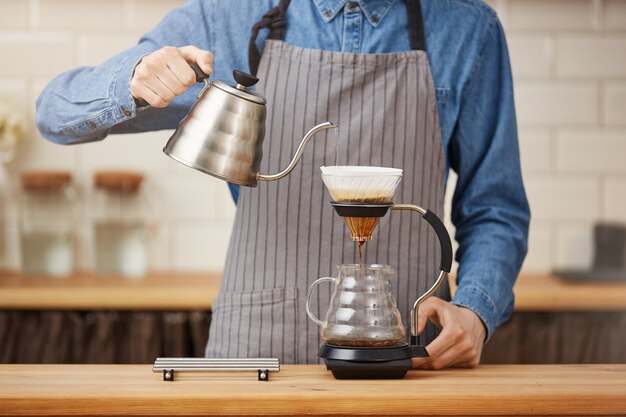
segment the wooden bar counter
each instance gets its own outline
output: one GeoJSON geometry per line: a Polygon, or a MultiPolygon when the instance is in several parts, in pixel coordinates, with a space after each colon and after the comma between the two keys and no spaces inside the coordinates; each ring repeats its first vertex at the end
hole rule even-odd
{"type": "Polygon", "coordinates": [[[177,373],[175,382],[164,382],[161,374],[152,373],[150,365],[0,365],[0,415],[59,416],[63,415],[86,416],[125,415],[129,416],[208,415],[331,415],[354,416],[381,415],[407,416],[462,415],[626,415],[626,365],[487,365],[471,370],[413,371],[403,380],[337,381],[320,365],[284,365],[280,372],[271,374],[269,382],[258,382],[254,372],[228,373],[177,373]]]}
{"type": "MultiPolygon", "coordinates": [[[[138,279],[127,279],[116,277],[99,277],[92,274],[80,274],[60,279],[23,276],[15,273],[0,272],[0,309],[29,310],[65,309],[70,310],[179,310],[210,309],[212,301],[218,293],[221,277],[220,273],[214,272],[191,274],[154,274],[138,279]]],[[[521,274],[514,288],[516,298],[515,311],[626,311],[626,282],[614,283],[592,282],[572,283],[549,274],[521,274]]]]}

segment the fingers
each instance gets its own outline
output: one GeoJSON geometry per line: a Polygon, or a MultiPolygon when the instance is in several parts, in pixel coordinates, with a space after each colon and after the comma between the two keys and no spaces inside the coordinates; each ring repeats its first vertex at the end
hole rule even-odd
{"type": "Polygon", "coordinates": [[[136,67],[130,85],[133,97],[145,99],[153,107],[166,107],[175,97],[183,94],[190,87],[196,83],[196,77],[188,62],[197,62],[205,73],[211,75],[213,58],[211,53],[192,46],[177,48],[168,46],[160,49],[149,55],[144,57],[136,67]]]}
{"type": "Polygon", "coordinates": [[[437,297],[430,297],[423,302],[420,306],[418,312],[418,332],[420,335],[423,331],[429,319],[438,327],[441,328],[442,326],[441,320],[442,312],[445,302],[437,297]]]}
{"type": "MultiPolygon", "coordinates": [[[[433,354],[430,361],[422,366],[423,368],[436,370],[458,365],[458,364],[471,362],[472,358],[472,342],[467,338],[458,337],[448,345],[448,348],[438,354],[433,354]]],[[[444,334],[443,333],[437,338],[439,338],[444,334]]]]}
{"type": "Polygon", "coordinates": [[[213,70],[213,55],[208,51],[202,50],[192,45],[179,48],[179,50],[185,60],[190,63],[195,62],[203,71],[206,75],[211,75],[213,70]]]}
{"type": "Polygon", "coordinates": [[[428,318],[443,330],[426,348],[429,354],[429,358],[413,358],[413,367],[424,369],[440,369],[448,367],[474,367],[479,364],[485,333],[484,327],[479,317],[471,310],[456,306],[436,298],[430,298],[423,303],[419,311],[419,329],[421,334],[428,318]]]}

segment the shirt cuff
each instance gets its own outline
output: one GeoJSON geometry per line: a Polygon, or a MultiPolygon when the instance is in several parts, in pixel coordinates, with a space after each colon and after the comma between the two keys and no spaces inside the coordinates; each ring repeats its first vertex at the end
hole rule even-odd
{"type": "Polygon", "coordinates": [[[495,331],[498,315],[496,305],[492,298],[479,287],[477,286],[468,285],[457,288],[451,303],[472,310],[481,320],[486,327],[487,333],[485,343],[489,340],[495,331]]]}
{"type": "Polygon", "coordinates": [[[111,96],[115,109],[116,122],[119,123],[129,120],[135,117],[137,113],[137,106],[131,92],[130,84],[135,67],[145,55],[145,54],[138,57],[134,56],[129,57],[122,61],[122,62],[113,76],[113,80],[111,84],[111,96]]]}

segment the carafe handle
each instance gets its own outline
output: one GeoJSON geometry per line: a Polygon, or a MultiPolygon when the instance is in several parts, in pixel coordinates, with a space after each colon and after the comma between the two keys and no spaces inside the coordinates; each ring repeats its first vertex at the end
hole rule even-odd
{"type": "Polygon", "coordinates": [[[320,327],[325,325],[325,323],[314,315],[310,308],[310,301],[313,294],[314,290],[320,283],[325,282],[336,282],[336,278],[332,277],[323,277],[318,279],[312,283],[308,290],[306,302],[306,311],[309,318],[316,323],[320,327]]]}

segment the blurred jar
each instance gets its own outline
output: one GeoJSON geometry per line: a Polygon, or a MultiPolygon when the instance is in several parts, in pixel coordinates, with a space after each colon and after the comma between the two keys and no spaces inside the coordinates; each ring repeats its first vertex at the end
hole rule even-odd
{"type": "Polygon", "coordinates": [[[119,275],[129,277],[143,277],[149,269],[150,231],[151,227],[155,222],[155,210],[142,186],[145,177],[141,174],[133,172],[111,171],[96,172],[94,179],[95,190],[93,206],[94,212],[95,267],[97,273],[105,275],[119,275]]]}
{"type": "Polygon", "coordinates": [[[20,200],[20,243],[22,272],[26,274],[62,277],[70,275],[74,269],[74,226],[76,222],[76,195],[73,187],[71,173],[63,171],[32,171],[23,173],[21,180],[22,188],[22,194],[20,200]]]}

